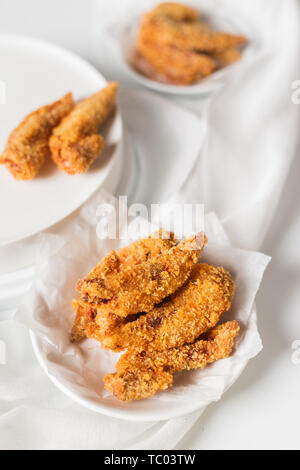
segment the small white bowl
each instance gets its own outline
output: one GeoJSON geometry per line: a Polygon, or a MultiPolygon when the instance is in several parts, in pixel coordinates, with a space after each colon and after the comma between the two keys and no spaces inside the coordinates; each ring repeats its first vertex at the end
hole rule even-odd
{"type": "MultiPolygon", "coordinates": [[[[206,78],[192,84],[184,86],[165,83],[156,79],[147,77],[143,73],[138,71],[132,64],[132,57],[135,47],[140,20],[140,16],[134,18],[130,23],[114,25],[109,28],[108,33],[118,43],[123,61],[129,74],[142,85],[157,91],[165,93],[170,93],[180,95],[203,95],[211,93],[219,89],[224,84],[225,80],[235,67],[241,63],[248,48],[243,51],[243,56],[239,62],[227,66],[218,70],[206,78]]],[[[222,20],[214,18],[214,24],[218,27],[223,26],[224,29],[235,32],[236,28],[233,28],[231,24],[222,20]]]]}

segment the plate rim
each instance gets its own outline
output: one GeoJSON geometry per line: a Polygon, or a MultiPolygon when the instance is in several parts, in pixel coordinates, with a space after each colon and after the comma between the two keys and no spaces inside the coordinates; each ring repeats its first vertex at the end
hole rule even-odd
{"type": "MultiPolygon", "coordinates": [[[[162,413],[160,410],[160,416],[153,418],[149,409],[146,413],[139,410],[130,410],[114,408],[112,406],[99,403],[95,403],[90,400],[78,395],[63,384],[49,372],[44,361],[40,350],[39,343],[42,339],[31,329],[29,329],[29,334],[33,350],[40,366],[47,376],[56,387],[68,397],[81,406],[94,412],[110,417],[127,421],[136,422],[159,422],[182,417],[194,412],[200,411],[203,407],[199,406],[197,401],[191,403],[188,407],[188,402],[184,408],[179,408],[177,412],[173,412],[171,411],[162,413]]],[[[248,363],[248,360],[241,365],[237,375],[233,383],[237,381],[240,376],[245,369],[248,363]]],[[[253,307],[255,316],[257,313],[256,306],[254,303],[253,307]]],[[[232,382],[223,392],[222,396],[232,384],[232,382]]],[[[209,404],[204,407],[203,411],[210,405],[209,404]]],[[[167,406],[164,410],[168,410],[167,406]]]]}

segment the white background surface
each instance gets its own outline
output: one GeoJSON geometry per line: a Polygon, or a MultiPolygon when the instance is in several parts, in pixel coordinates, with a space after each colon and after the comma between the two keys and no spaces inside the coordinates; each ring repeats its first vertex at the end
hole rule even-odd
{"type": "MultiPolygon", "coordinates": [[[[266,273],[257,301],[259,317],[259,327],[264,345],[264,351],[249,364],[246,370],[235,385],[229,390],[219,403],[210,406],[198,422],[177,446],[177,448],[196,449],[285,448],[300,448],[299,424],[300,420],[299,398],[300,394],[300,365],[294,365],[291,360],[293,351],[291,347],[294,340],[300,340],[300,292],[299,288],[300,274],[300,252],[299,243],[300,227],[299,182],[300,161],[298,155],[295,159],[270,230],[261,249],[274,258],[266,273]]],[[[91,16],[92,1],[71,0],[44,2],[36,0],[1,0],[0,31],[27,34],[50,40],[69,48],[99,67],[108,79],[116,79],[125,84],[131,82],[118,60],[114,60],[114,50],[99,38],[97,45],[91,34],[95,27],[95,17],[91,16]]],[[[182,97],[177,99],[180,103],[201,110],[203,104],[197,100],[187,101],[182,97]]],[[[102,0],[107,6],[108,14],[120,6],[120,1],[102,0]]]]}

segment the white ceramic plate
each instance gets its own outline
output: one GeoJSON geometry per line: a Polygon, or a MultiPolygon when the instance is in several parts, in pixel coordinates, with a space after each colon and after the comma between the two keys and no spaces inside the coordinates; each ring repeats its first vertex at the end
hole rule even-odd
{"type": "MultiPolygon", "coordinates": [[[[117,113],[105,130],[106,147],[101,157],[95,162],[87,173],[82,175],[70,176],[60,171],[50,160],[42,169],[39,175],[33,181],[15,181],[3,165],[0,166],[0,246],[34,234],[58,222],[76,209],[92,195],[95,190],[107,182],[110,187],[116,186],[122,162],[121,148],[122,134],[122,122],[120,114],[117,113]]],[[[68,91],[72,91],[76,100],[83,98],[105,86],[106,80],[96,69],[74,54],[57,46],[34,39],[0,34],[0,80],[6,84],[5,104],[0,104],[0,152],[2,151],[10,131],[17,126],[24,116],[41,105],[56,100],[68,91]]]]}
{"type": "MultiPolygon", "coordinates": [[[[239,376],[249,360],[260,350],[261,344],[256,328],[256,314],[255,307],[252,308],[254,297],[262,275],[256,273],[254,269],[249,276],[249,255],[254,257],[250,260],[257,263],[257,253],[242,252],[222,245],[214,244],[207,248],[202,258],[204,262],[225,265],[233,274],[237,283],[237,289],[231,311],[224,315],[223,320],[237,319],[242,326],[241,333],[236,343],[237,353],[204,369],[177,374],[174,378],[174,386],[169,393],[162,392],[149,399],[128,403],[119,401],[104,389],[103,378],[109,373],[113,371],[119,355],[101,348],[97,341],[87,340],[78,345],[72,345],[69,340],[69,331],[73,315],[69,300],[74,294],[74,283],[78,276],[80,267],[77,259],[66,258],[65,253],[66,248],[77,249],[77,242],[73,237],[58,252],[49,238],[43,248],[54,250],[52,256],[48,257],[50,269],[44,269],[37,286],[37,295],[26,302],[26,311],[21,312],[21,317],[27,315],[31,318],[25,323],[35,329],[30,334],[34,352],[42,368],[53,383],[65,394],[79,404],[93,411],[117,418],[139,421],[158,421],[179,417],[203,408],[212,402],[218,400],[221,396],[239,376]],[[57,295],[53,299],[53,291],[46,293],[48,284],[52,285],[58,277],[65,296],[57,295]],[[63,261],[69,265],[57,275],[53,269],[54,261],[60,266],[63,261]]],[[[86,241],[95,251],[95,246],[92,231],[86,241]]],[[[79,255],[83,260],[84,254],[83,250],[79,255]]]]}

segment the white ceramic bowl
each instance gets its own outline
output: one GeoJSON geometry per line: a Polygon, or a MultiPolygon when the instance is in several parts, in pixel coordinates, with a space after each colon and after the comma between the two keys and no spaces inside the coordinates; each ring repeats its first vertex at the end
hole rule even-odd
{"type": "MultiPolygon", "coordinates": [[[[249,52],[248,47],[243,51],[243,56],[239,62],[225,67],[215,72],[207,78],[189,85],[183,86],[164,83],[147,77],[137,70],[131,63],[132,54],[135,48],[136,40],[140,21],[140,17],[135,17],[129,22],[111,26],[108,31],[111,37],[116,41],[119,46],[121,55],[126,67],[128,73],[142,85],[160,92],[181,95],[207,95],[219,89],[224,83],[229,74],[233,72],[234,68],[240,64],[244,60],[244,56],[249,52]]],[[[233,32],[237,29],[229,22],[217,17],[213,17],[213,22],[215,26],[233,32]]]]}

